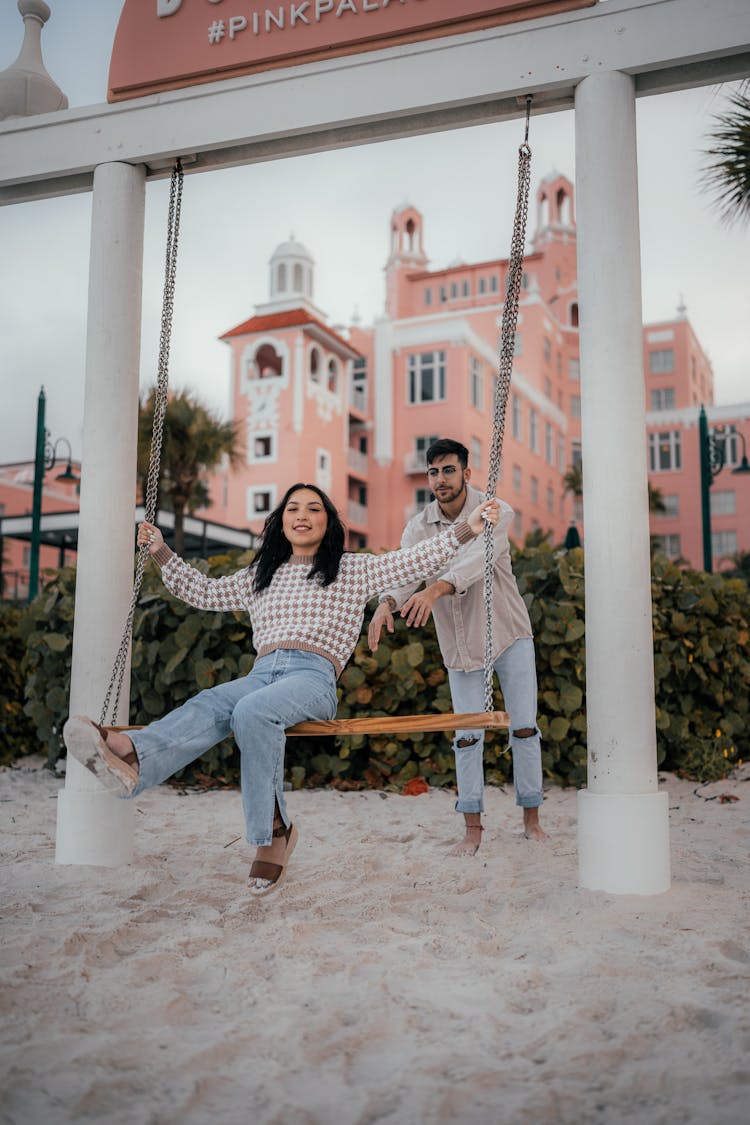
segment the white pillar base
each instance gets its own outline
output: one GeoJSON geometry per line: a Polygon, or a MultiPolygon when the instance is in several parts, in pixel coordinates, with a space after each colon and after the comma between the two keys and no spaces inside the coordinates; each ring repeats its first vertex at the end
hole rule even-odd
{"type": "Polygon", "coordinates": [[[64,788],[58,796],[56,851],[56,863],[116,867],[131,862],[133,855],[133,830],[134,808],[133,802],[112,797],[108,794],[70,788],[64,788]]]}
{"type": "Polygon", "coordinates": [[[595,794],[583,789],[578,795],[579,885],[587,890],[601,890],[614,894],[653,895],[669,891],[671,882],[667,793],[633,794],[595,794]]]}

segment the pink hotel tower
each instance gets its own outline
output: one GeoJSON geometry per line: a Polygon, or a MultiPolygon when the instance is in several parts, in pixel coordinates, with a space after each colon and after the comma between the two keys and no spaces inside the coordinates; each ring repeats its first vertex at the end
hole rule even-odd
{"type": "MultiPolygon", "coordinates": [[[[315,482],[330,494],[348,526],[348,547],[396,547],[405,521],[430,498],[425,477],[424,451],[437,436],[455,437],[468,447],[475,483],[482,487],[486,479],[502,300],[506,283],[508,261],[456,262],[441,270],[428,269],[422,214],[406,203],[392,215],[384,314],[372,327],[331,328],[313,301],[313,258],[296,240],[281,244],[270,259],[270,300],[222,337],[231,348],[232,410],[246,441],[245,467],[239,472],[218,472],[211,481],[210,519],[260,532],[265,518],[292,482],[315,482]]],[[[520,544],[533,529],[551,530],[553,542],[562,541],[572,519],[583,533],[580,500],[564,491],[563,474],[580,460],[580,402],[576,236],[573,186],[566,177],[553,173],[537,189],[536,227],[524,268],[499,492],[516,510],[512,536],[520,544]]],[[[750,406],[713,407],[713,370],[681,307],[675,320],[643,327],[643,346],[650,480],[663,496],[666,512],[652,516],[652,532],[668,555],[702,567],[698,417],[700,404],[706,404],[710,425],[723,424],[728,432],[727,467],[711,489],[713,552],[717,568],[723,558],[750,547],[750,478],[727,471],[739,463],[750,406]]]]}

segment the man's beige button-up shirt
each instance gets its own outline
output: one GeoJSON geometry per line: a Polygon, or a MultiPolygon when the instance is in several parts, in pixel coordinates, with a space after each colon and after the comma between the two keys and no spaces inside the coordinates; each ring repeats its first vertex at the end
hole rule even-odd
{"type": "MultiPolygon", "coordinates": [[[[431,581],[443,580],[453,585],[455,593],[438,599],[434,604],[433,613],[440,648],[446,667],[469,672],[483,668],[485,640],[484,568],[485,558],[484,537],[480,536],[459,549],[452,562],[450,570],[435,576],[431,581]]],[[[532,632],[527,608],[520,594],[512,571],[508,535],[514,512],[508,504],[501,500],[501,510],[494,534],[494,556],[492,601],[493,661],[517,639],[532,637],[532,632]]],[[[401,546],[406,547],[439,533],[452,523],[466,518],[484,498],[484,494],[468,485],[466,504],[453,522],[446,517],[435,499],[409,521],[402,535],[401,546]]],[[[415,584],[383,592],[379,599],[393,598],[398,609],[422,584],[415,584]]]]}

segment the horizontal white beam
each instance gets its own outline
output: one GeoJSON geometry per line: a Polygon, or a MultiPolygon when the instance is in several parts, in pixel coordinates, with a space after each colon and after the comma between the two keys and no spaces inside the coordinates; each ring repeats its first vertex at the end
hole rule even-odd
{"type": "Polygon", "coordinates": [[[750,4],[743,0],[614,0],[592,8],[467,34],[287,68],[117,103],[0,122],[0,204],[90,190],[95,166],[114,161],[146,165],[150,178],[166,176],[176,156],[182,157],[188,172],[257,162],[519,117],[526,93],[534,93],[538,111],[571,107],[575,86],[590,74],[619,69],[634,76],[638,94],[650,94],[740,78],[750,73],[750,4]]]}

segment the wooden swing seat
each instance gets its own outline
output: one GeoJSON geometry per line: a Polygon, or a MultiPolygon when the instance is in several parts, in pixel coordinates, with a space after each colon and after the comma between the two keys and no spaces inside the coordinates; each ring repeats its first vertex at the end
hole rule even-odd
{"type": "MultiPolygon", "coordinates": [[[[472,713],[435,713],[419,715],[383,716],[369,716],[365,718],[305,721],[286,729],[287,736],[381,734],[393,734],[460,730],[491,729],[509,729],[509,716],[501,711],[472,713]]],[[[109,726],[104,729],[114,731],[122,731],[143,729],[136,725],[122,726],[109,726]]]]}

